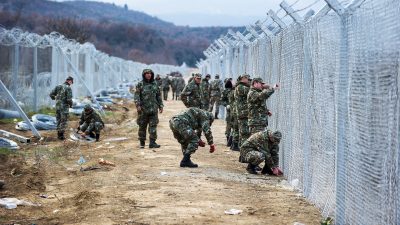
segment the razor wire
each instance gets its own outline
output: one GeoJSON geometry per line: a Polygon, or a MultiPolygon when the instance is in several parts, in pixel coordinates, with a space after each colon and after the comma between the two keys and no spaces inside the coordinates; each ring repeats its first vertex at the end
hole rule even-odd
{"type": "MultiPolygon", "coordinates": [[[[94,45],[90,43],[80,44],[74,40],[68,39],[62,35],[55,32],[45,35],[40,35],[24,31],[16,28],[9,30],[0,27],[0,78],[11,92],[13,96],[18,102],[23,103],[23,109],[31,111],[35,111],[39,108],[51,106],[48,95],[52,88],[64,81],[66,77],[70,75],[74,76],[77,82],[72,85],[73,95],[81,98],[85,96],[92,96],[103,90],[119,90],[124,89],[128,96],[128,86],[132,86],[142,79],[141,72],[147,68],[153,69],[154,73],[164,75],[176,71],[188,76],[192,69],[184,66],[177,66],[158,64],[154,64],[148,65],[111,56],[96,49],[94,45]],[[83,78],[80,82],[78,77],[83,78]]],[[[1,101],[0,108],[6,108],[11,106],[1,101]]]]}
{"type": "Polygon", "coordinates": [[[295,187],[311,202],[319,208],[323,216],[334,216],[336,224],[400,224],[400,163],[400,74],[400,2],[396,0],[321,0],[323,4],[311,3],[317,13],[310,11],[303,17],[296,13],[306,8],[291,9],[298,1],[292,4],[282,3],[280,11],[285,11],[292,19],[289,23],[272,11],[268,11],[268,17],[250,26],[240,34],[229,32],[218,40],[230,44],[226,46],[209,48],[203,51],[207,58],[197,64],[203,73],[213,74],[223,72],[234,78],[241,74],[247,73],[254,77],[261,77],[268,83],[280,83],[282,88],[266,101],[273,114],[269,121],[269,129],[282,131],[283,137],[281,143],[280,162],[288,181],[298,181],[295,187]]]}

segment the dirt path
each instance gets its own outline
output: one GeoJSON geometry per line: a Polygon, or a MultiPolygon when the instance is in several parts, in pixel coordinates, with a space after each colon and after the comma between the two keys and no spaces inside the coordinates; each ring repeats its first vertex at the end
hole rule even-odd
{"type": "MultiPolygon", "coordinates": [[[[283,179],[269,176],[250,175],[245,172],[245,165],[237,161],[238,153],[229,151],[224,145],[224,122],[217,119],[213,125],[214,139],[217,145],[217,151],[212,154],[208,153],[208,146],[199,149],[192,158],[194,162],[199,164],[199,168],[190,169],[178,167],[181,156],[180,146],[173,137],[168,126],[169,118],[184,108],[183,103],[176,101],[167,101],[164,113],[160,115],[159,138],[158,142],[162,147],[155,150],[138,148],[137,129],[134,117],[134,110],[132,104],[126,115],[126,120],[119,125],[107,124],[106,135],[100,143],[78,145],[70,141],[63,144],[55,141],[45,146],[51,152],[57,152],[58,148],[68,149],[63,153],[53,155],[58,156],[50,160],[46,153],[41,165],[46,171],[45,190],[36,190],[24,193],[18,193],[15,197],[23,198],[43,204],[40,208],[19,207],[13,210],[0,209],[0,223],[41,224],[270,224],[293,224],[297,222],[305,224],[319,224],[320,216],[319,211],[296,194],[278,185],[283,179]],[[99,169],[81,172],[77,161],[81,154],[87,161],[82,167],[95,166],[100,157],[115,163],[116,167],[103,167],[99,169]],[[225,215],[224,211],[232,208],[244,211],[239,215],[225,215]],[[130,139],[121,141],[105,141],[112,137],[126,137],[130,139]],[[38,198],[39,193],[48,194],[49,198],[38,198]]],[[[40,155],[36,147],[33,151],[40,155]]]]}

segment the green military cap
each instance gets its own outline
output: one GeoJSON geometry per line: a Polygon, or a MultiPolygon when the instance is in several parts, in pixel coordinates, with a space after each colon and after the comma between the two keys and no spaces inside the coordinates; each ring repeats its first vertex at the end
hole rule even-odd
{"type": "Polygon", "coordinates": [[[204,77],[209,78],[211,78],[211,76],[212,75],[208,74],[204,77]]]}
{"type": "Polygon", "coordinates": [[[68,76],[66,79],[66,81],[72,81],[72,84],[74,80],[72,76],[68,76]]]}
{"type": "Polygon", "coordinates": [[[254,82],[263,83],[264,83],[262,79],[263,78],[258,77],[257,78],[253,78],[252,80],[252,84],[254,84],[254,82]]]}
{"type": "Polygon", "coordinates": [[[238,80],[242,80],[240,79],[245,78],[250,79],[250,75],[246,74],[242,74],[244,75],[240,75],[238,78],[238,80]]]}
{"type": "Polygon", "coordinates": [[[217,73],[215,76],[215,79],[219,79],[219,75],[217,73]]]}
{"type": "Polygon", "coordinates": [[[282,137],[282,133],[280,131],[276,131],[272,133],[272,137],[275,138],[275,139],[280,141],[282,137]]]}
{"type": "Polygon", "coordinates": [[[196,73],[194,76],[196,79],[196,77],[201,78],[202,78],[202,75],[200,73],[196,73]]]}

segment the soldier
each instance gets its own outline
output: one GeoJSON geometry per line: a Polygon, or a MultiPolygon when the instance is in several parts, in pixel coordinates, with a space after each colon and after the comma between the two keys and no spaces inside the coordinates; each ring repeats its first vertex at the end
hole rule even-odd
{"type": "Polygon", "coordinates": [[[248,111],[249,111],[248,118],[248,123],[249,127],[250,135],[263,130],[268,127],[268,116],[272,115],[270,111],[268,110],[266,105],[266,101],[274,92],[278,88],[278,84],[271,88],[271,87],[263,82],[262,78],[254,78],[252,81],[252,85],[249,92],[247,97],[248,111]]]}
{"type": "Polygon", "coordinates": [[[97,143],[98,142],[100,137],[100,132],[105,126],[99,114],[88,104],[86,104],[80,118],[79,125],[77,129],[80,131],[85,132],[81,135],[84,136],[88,135],[92,138],[96,138],[97,143]]]}
{"type": "Polygon", "coordinates": [[[177,79],[177,85],[176,93],[175,95],[177,101],[179,97],[180,98],[181,93],[185,86],[185,81],[181,74],[180,75],[177,79]]]}
{"type": "Polygon", "coordinates": [[[175,100],[175,97],[177,85],[177,77],[173,76],[175,77],[172,77],[171,81],[172,95],[172,100],[175,100]]]}
{"type": "Polygon", "coordinates": [[[156,83],[160,90],[161,90],[162,80],[159,73],[158,75],[157,73],[155,80],[156,83]]]}
{"type": "Polygon", "coordinates": [[[279,167],[279,145],[282,135],[280,131],[273,132],[269,130],[258,132],[250,136],[242,145],[240,149],[240,156],[239,161],[243,163],[248,163],[246,170],[251,174],[257,174],[256,169],[261,162],[265,161],[265,164],[261,172],[262,174],[266,174],[279,176],[284,174],[279,167]]]}
{"type": "Polygon", "coordinates": [[[236,87],[235,88],[235,101],[236,111],[238,119],[239,135],[239,145],[243,144],[246,139],[250,136],[248,125],[248,114],[247,101],[247,97],[249,90],[249,75],[245,74],[238,77],[238,83],[236,87]]]}
{"type": "Polygon", "coordinates": [[[201,89],[200,91],[201,74],[196,74],[194,75],[194,79],[186,85],[182,92],[180,96],[182,101],[185,105],[187,108],[192,107],[201,108],[201,89]]]}
{"type": "Polygon", "coordinates": [[[64,134],[66,127],[67,129],[69,114],[69,108],[71,108],[73,103],[72,98],[72,90],[70,86],[73,84],[73,77],[69,76],[63,84],[58,85],[51,91],[50,96],[52,100],[56,100],[56,113],[57,127],[58,139],[63,140],[65,139],[64,134]]]}
{"type": "Polygon", "coordinates": [[[218,119],[219,109],[219,107],[220,103],[219,103],[221,95],[223,89],[223,85],[221,80],[219,78],[219,74],[215,75],[215,79],[210,83],[210,91],[211,89],[210,96],[211,96],[210,101],[210,106],[209,111],[212,112],[214,104],[215,104],[215,119],[218,119]]]}
{"type": "Polygon", "coordinates": [[[168,95],[169,89],[170,91],[171,80],[169,79],[169,75],[166,75],[166,77],[162,79],[162,83],[161,87],[162,86],[163,94],[163,98],[166,102],[167,101],[168,95]]]}
{"type": "Polygon", "coordinates": [[[160,91],[157,85],[154,81],[154,74],[152,70],[148,69],[144,69],[142,73],[143,80],[137,84],[134,96],[134,100],[137,110],[138,115],[137,122],[138,126],[139,124],[138,136],[140,143],[140,148],[145,148],[146,133],[147,125],[150,138],[149,148],[159,148],[160,146],[155,142],[157,138],[157,125],[159,121],[158,116],[158,112],[161,113],[163,112],[163,104],[160,91]]]}
{"type": "Polygon", "coordinates": [[[202,105],[201,107],[202,109],[207,110],[209,109],[210,99],[210,86],[209,81],[211,77],[211,75],[207,74],[204,79],[203,78],[200,85],[201,93],[202,93],[201,100],[202,105]]]}
{"type": "Polygon", "coordinates": [[[220,104],[226,107],[226,115],[225,119],[226,123],[226,128],[225,133],[227,141],[227,146],[231,146],[232,144],[231,130],[232,126],[231,119],[231,107],[229,104],[229,96],[230,94],[233,90],[233,86],[230,78],[225,80],[225,88],[223,92],[222,92],[220,104]]]}
{"type": "Polygon", "coordinates": [[[181,113],[173,117],[169,120],[169,124],[174,136],[178,141],[181,145],[182,152],[183,154],[183,158],[180,163],[180,167],[198,167],[198,165],[193,163],[190,158],[193,153],[197,150],[198,146],[205,147],[205,143],[200,140],[195,130],[201,129],[204,133],[206,137],[207,141],[210,146],[210,153],[213,153],[215,150],[215,146],[213,142],[213,138],[211,130],[211,125],[214,119],[211,113],[207,111],[198,108],[190,107],[181,113]]]}
{"type": "Polygon", "coordinates": [[[230,92],[228,97],[229,101],[230,115],[231,119],[230,122],[232,125],[231,132],[230,134],[232,138],[232,142],[230,148],[231,150],[235,151],[239,151],[239,133],[238,118],[236,109],[235,90],[235,86],[233,86],[232,89],[232,91],[230,92]]]}

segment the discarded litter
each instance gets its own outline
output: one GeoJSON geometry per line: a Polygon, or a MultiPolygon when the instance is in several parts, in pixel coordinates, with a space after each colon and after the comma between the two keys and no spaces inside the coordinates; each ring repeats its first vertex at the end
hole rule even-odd
{"type": "Polygon", "coordinates": [[[70,134],[70,138],[75,141],[81,141],[90,142],[94,142],[95,140],[95,139],[88,136],[83,137],[83,136],[77,133],[73,132],[70,134]]]}
{"type": "Polygon", "coordinates": [[[298,185],[299,187],[299,179],[293,179],[290,183],[293,188],[295,189],[299,189],[298,185]]]}
{"type": "Polygon", "coordinates": [[[296,222],[292,225],[305,225],[305,224],[298,222],[296,222]]]}
{"type": "Polygon", "coordinates": [[[162,176],[167,175],[167,172],[162,171],[160,174],[162,176]]]}
{"type": "Polygon", "coordinates": [[[80,165],[81,165],[85,163],[86,163],[86,161],[83,156],[80,156],[79,160],[76,162],[80,165]]]}
{"type": "Polygon", "coordinates": [[[121,141],[128,140],[128,138],[126,137],[118,137],[116,138],[110,138],[103,141],[108,142],[112,142],[121,141]]]}
{"type": "Polygon", "coordinates": [[[1,198],[0,201],[0,206],[5,207],[7,209],[12,209],[17,208],[18,205],[31,206],[40,206],[40,204],[35,204],[31,202],[23,200],[20,200],[16,198],[1,198]]]}
{"type": "Polygon", "coordinates": [[[115,166],[113,167],[117,166],[113,163],[109,161],[102,159],[104,158],[99,158],[99,163],[100,165],[104,165],[115,166]]]}
{"type": "Polygon", "coordinates": [[[239,214],[243,212],[243,210],[235,209],[228,209],[230,210],[225,210],[225,214],[230,215],[235,215],[239,214]]]}
{"type": "Polygon", "coordinates": [[[44,198],[48,198],[48,195],[44,194],[39,194],[39,197],[44,198]]]}

